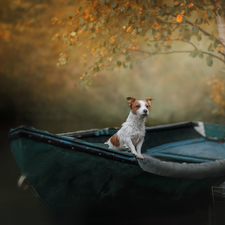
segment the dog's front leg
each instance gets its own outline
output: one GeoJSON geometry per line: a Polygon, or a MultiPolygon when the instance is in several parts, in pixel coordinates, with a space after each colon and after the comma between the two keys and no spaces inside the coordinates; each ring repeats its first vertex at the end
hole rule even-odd
{"type": "Polygon", "coordinates": [[[136,154],[134,155],[138,157],[135,147],[132,142],[130,138],[127,138],[126,140],[126,144],[129,149],[130,149],[133,154],[136,154]]]}
{"type": "Polygon", "coordinates": [[[144,139],[141,139],[138,143],[136,147],[138,156],[138,158],[143,159],[144,159],[144,158],[141,153],[141,149],[144,141],[144,139]]]}

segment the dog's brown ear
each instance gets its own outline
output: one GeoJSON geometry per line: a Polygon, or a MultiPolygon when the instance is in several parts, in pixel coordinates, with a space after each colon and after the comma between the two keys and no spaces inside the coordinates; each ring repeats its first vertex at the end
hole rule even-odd
{"type": "Polygon", "coordinates": [[[145,99],[145,101],[149,104],[147,105],[151,106],[151,101],[154,99],[150,97],[148,98],[145,99]]]}
{"type": "Polygon", "coordinates": [[[131,107],[132,105],[136,100],[135,98],[131,97],[127,97],[127,101],[129,106],[131,107]]]}

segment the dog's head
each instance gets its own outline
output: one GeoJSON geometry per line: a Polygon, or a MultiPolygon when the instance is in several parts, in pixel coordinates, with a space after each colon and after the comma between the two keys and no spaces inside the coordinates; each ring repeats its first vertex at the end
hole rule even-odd
{"type": "Polygon", "coordinates": [[[151,98],[147,98],[143,100],[138,100],[132,97],[128,97],[127,100],[128,104],[130,107],[132,113],[141,117],[147,117],[149,114],[149,108],[151,105],[151,100],[154,100],[151,98]]]}

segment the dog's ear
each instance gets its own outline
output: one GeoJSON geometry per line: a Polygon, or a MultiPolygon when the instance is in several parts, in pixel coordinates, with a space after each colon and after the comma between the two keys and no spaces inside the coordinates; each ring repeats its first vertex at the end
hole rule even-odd
{"type": "Polygon", "coordinates": [[[149,104],[147,105],[151,106],[151,101],[154,99],[150,97],[148,98],[145,99],[145,101],[149,104]]]}
{"type": "Polygon", "coordinates": [[[132,105],[136,100],[135,98],[131,97],[127,97],[127,101],[129,106],[131,107],[132,105]]]}

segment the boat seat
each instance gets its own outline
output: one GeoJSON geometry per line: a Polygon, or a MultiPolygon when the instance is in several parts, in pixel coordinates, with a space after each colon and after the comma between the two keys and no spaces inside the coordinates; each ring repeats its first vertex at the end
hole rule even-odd
{"type": "Polygon", "coordinates": [[[148,149],[144,153],[148,155],[154,156],[154,157],[170,161],[174,161],[196,163],[207,162],[224,159],[225,157],[225,143],[220,143],[216,141],[212,141],[204,138],[197,138],[199,139],[194,139],[188,140],[169,143],[148,149]]]}

